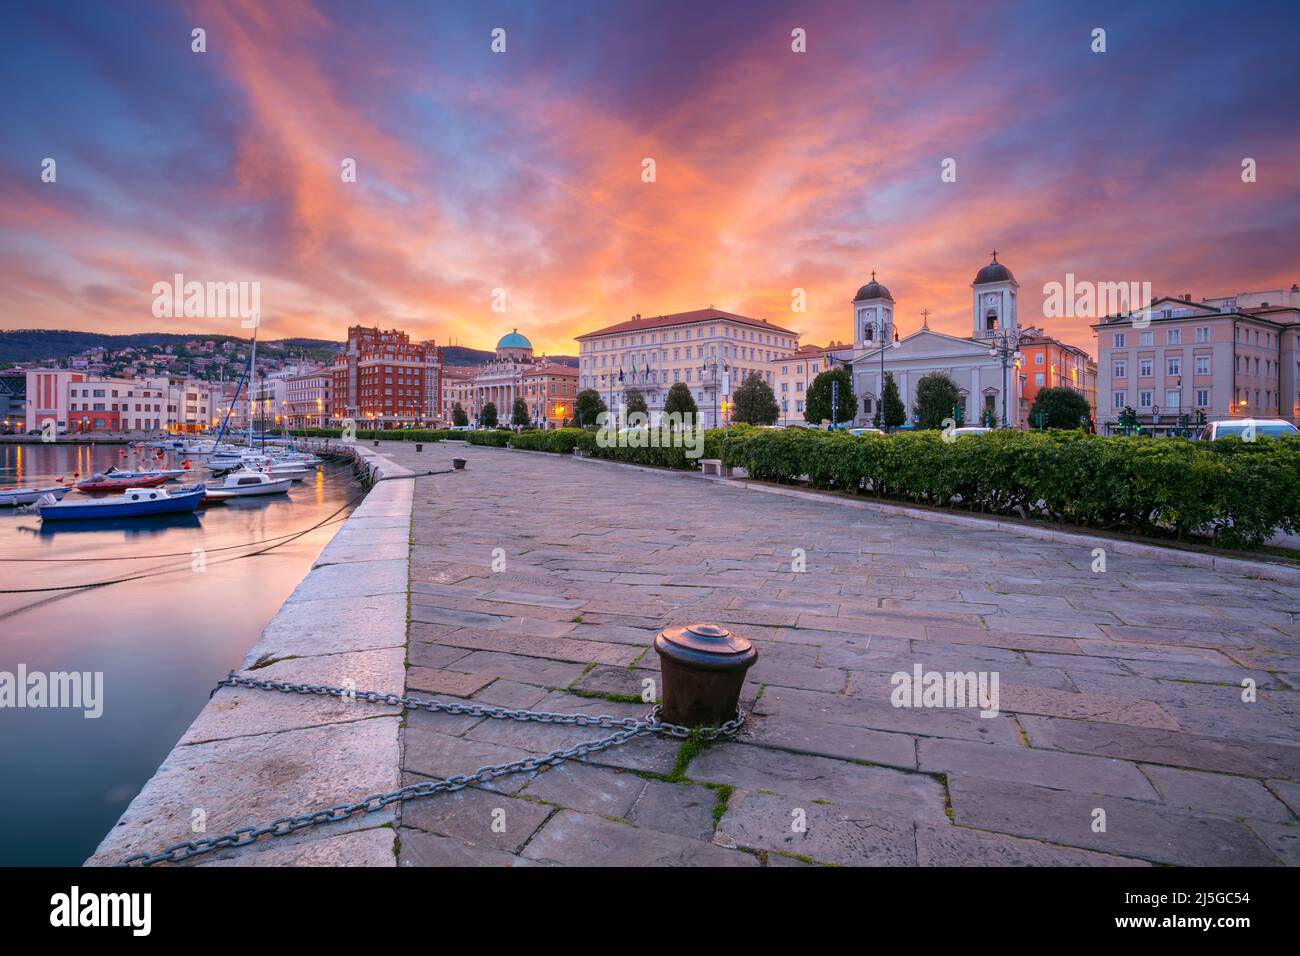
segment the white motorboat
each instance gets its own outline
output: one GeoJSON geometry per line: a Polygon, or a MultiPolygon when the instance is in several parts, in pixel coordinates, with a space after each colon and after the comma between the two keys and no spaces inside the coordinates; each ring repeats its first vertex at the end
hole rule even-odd
{"type": "Polygon", "coordinates": [[[242,469],[229,472],[220,484],[206,486],[206,498],[216,500],[238,497],[279,494],[287,492],[294,479],[288,476],[276,476],[263,471],[242,469]]]}
{"type": "Polygon", "coordinates": [[[144,479],[160,476],[165,476],[169,478],[177,478],[189,474],[191,469],[178,468],[174,469],[166,469],[162,468],[133,470],[110,467],[102,473],[109,478],[144,479]]]}
{"type": "Polygon", "coordinates": [[[60,500],[71,490],[70,486],[62,485],[56,485],[42,488],[0,488],[0,506],[14,506],[32,504],[39,500],[43,495],[51,495],[56,501],[60,500]]]}
{"type": "Polygon", "coordinates": [[[244,468],[264,470],[281,477],[292,477],[298,480],[304,479],[312,468],[308,465],[292,460],[282,460],[254,454],[250,455],[246,454],[237,459],[211,460],[207,466],[215,474],[233,471],[240,468],[244,468]]]}

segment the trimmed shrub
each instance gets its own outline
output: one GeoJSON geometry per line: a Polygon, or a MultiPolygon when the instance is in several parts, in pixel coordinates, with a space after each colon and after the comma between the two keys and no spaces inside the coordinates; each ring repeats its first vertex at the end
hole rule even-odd
{"type": "Polygon", "coordinates": [[[874,494],[879,497],[1005,514],[1039,515],[1062,521],[1153,536],[1206,536],[1227,547],[1242,547],[1261,544],[1278,531],[1296,533],[1300,526],[1300,439],[1260,440],[1249,444],[1233,437],[1208,445],[1182,441],[1086,435],[1081,432],[1028,433],[1010,430],[960,437],[950,443],[934,432],[854,436],[839,432],[756,429],[726,440],[723,458],[729,466],[743,468],[755,479],[786,483],[805,480],[813,487],[874,494]]]}

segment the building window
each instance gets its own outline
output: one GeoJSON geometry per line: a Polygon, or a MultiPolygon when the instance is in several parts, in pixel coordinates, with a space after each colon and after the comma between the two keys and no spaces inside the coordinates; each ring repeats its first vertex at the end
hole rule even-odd
{"type": "Polygon", "coordinates": [[[1153,376],[1153,360],[1149,358],[1139,359],[1139,376],[1144,378],[1153,376]]]}
{"type": "Polygon", "coordinates": [[[1122,360],[1118,360],[1114,362],[1113,369],[1113,377],[1118,378],[1125,378],[1127,373],[1126,361],[1122,360]]]}
{"type": "Polygon", "coordinates": [[[1126,348],[1126,333],[1118,332],[1113,334],[1113,348],[1126,348]]]}
{"type": "Polygon", "coordinates": [[[1139,333],[1139,346],[1149,346],[1153,345],[1153,331],[1143,331],[1139,333]]]}
{"type": "Polygon", "coordinates": [[[1035,355],[1035,365],[1044,365],[1044,352],[1036,352],[1035,355]]]}
{"type": "Polygon", "coordinates": [[[1195,330],[1195,341],[1198,343],[1208,343],[1210,340],[1210,327],[1197,327],[1195,330]]]}
{"type": "Polygon", "coordinates": [[[1167,329],[1166,342],[1167,345],[1177,345],[1181,344],[1181,329],[1167,329]]]}
{"type": "Polygon", "coordinates": [[[1153,393],[1148,390],[1139,391],[1139,401],[1138,403],[1140,408],[1151,408],[1153,404],[1153,393]]]}
{"type": "Polygon", "coordinates": [[[1210,374],[1210,356],[1195,356],[1195,373],[1199,375],[1210,374]]]}
{"type": "Polygon", "coordinates": [[[1181,375],[1181,357],[1169,357],[1167,360],[1167,375],[1174,376],[1181,375]]]}

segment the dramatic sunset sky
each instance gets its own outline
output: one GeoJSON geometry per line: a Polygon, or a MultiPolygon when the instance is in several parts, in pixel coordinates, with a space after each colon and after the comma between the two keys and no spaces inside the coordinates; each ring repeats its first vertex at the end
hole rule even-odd
{"type": "MultiPolygon", "coordinates": [[[[342,338],[348,323],[376,324],[481,348],[516,326],[542,351],[575,353],[573,335],[630,317],[716,306],[793,327],[810,343],[852,338],[849,300],[874,269],[895,295],[900,331],[913,331],[928,307],[931,327],[969,335],[970,281],[993,247],[1021,282],[1021,324],[1040,319],[1045,281],[1150,281],[1157,293],[1215,295],[1300,283],[1300,64],[1296,0],[1209,2],[761,2],[757,0],[487,2],[14,2],[6,0],[0,42],[0,289],[0,328],[244,333],[230,320],[153,318],[151,287],[158,280],[261,281],[264,336],[342,338]],[[191,28],[206,29],[207,53],[191,53],[191,28]],[[358,183],[340,182],[344,157],[357,160],[358,183]],[[793,288],[807,289],[807,313],[791,313],[793,288]],[[1242,158],[1257,160],[1258,182],[1242,183],[1242,158]],[[793,28],[806,29],[808,53],[791,52],[793,28]],[[57,160],[57,183],[40,181],[43,158],[57,160]],[[1107,53],[1090,51],[1094,27],[1106,29],[1107,53]],[[507,52],[490,51],[494,27],[507,30],[507,52]],[[492,312],[492,289],[507,289],[506,314],[492,312]],[[957,182],[940,182],[944,158],[957,160],[957,182]],[[657,182],[642,182],[643,158],[656,160],[657,182]]],[[[1048,330],[1095,351],[1087,320],[1055,321],[1048,330]]]]}

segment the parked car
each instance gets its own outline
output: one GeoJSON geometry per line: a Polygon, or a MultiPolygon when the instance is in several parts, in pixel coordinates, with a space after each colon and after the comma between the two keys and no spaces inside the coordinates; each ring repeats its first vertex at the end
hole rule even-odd
{"type": "Polygon", "coordinates": [[[986,434],[994,430],[990,428],[981,426],[964,426],[953,429],[952,434],[955,436],[986,434]]]}
{"type": "Polygon", "coordinates": [[[883,435],[884,432],[873,426],[865,426],[847,429],[850,435],[858,436],[871,434],[874,435],[883,435]]]}
{"type": "Polygon", "coordinates": [[[1205,425],[1199,436],[1201,441],[1211,441],[1225,437],[1234,437],[1245,438],[1253,433],[1253,438],[1280,438],[1300,434],[1300,430],[1290,422],[1280,419],[1230,419],[1211,422],[1205,425]]]}

